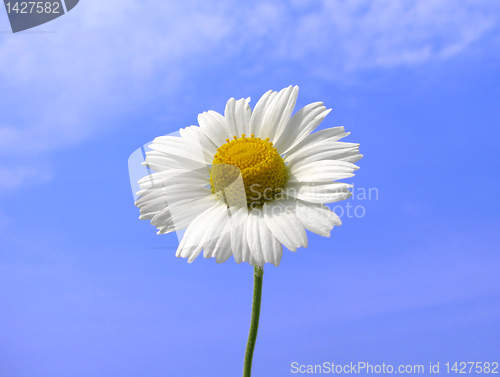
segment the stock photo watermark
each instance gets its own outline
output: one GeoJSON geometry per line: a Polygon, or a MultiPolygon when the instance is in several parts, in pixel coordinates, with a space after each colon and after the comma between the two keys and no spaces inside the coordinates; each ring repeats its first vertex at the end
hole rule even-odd
{"type": "Polygon", "coordinates": [[[330,207],[335,214],[341,218],[345,217],[350,218],[363,218],[366,214],[366,207],[363,205],[358,203],[367,201],[378,200],[379,196],[378,188],[372,188],[354,187],[354,183],[352,186],[351,190],[352,194],[351,197],[333,206],[330,203],[330,207]]]}
{"type": "Polygon", "coordinates": [[[438,374],[442,373],[449,374],[499,374],[498,367],[499,363],[495,361],[458,362],[448,362],[444,363],[436,362],[430,362],[427,364],[403,364],[397,365],[387,364],[384,362],[376,364],[364,361],[352,362],[348,364],[336,364],[333,362],[324,362],[321,364],[301,364],[297,362],[292,362],[290,366],[290,372],[294,374],[383,374],[438,374]]]}
{"type": "Polygon", "coordinates": [[[78,4],[79,0],[62,0],[40,1],[18,1],[4,0],[4,3],[12,31],[14,33],[33,28],[51,21],[63,15],[73,9],[78,4]]]}
{"type": "MultiPolygon", "coordinates": [[[[161,217],[168,219],[169,225],[160,230],[158,234],[174,231],[180,243],[188,224],[194,220],[198,213],[187,211],[185,204],[179,205],[176,200],[179,194],[179,187],[176,183],[192,179],[192,173],[210,180],[208,184],[199,185],[196,194],[214,197],[227,204],[227,215],[232,227],[241,226],[237,222],[246,217],[234,216],[236,212],[243,210],[267,217],[297,217],[305,224],[311,224],[326,215],[333,224],[340,225],[345,218],[364,218],[367,213],[366,202],[380,199],[377,188],[356,187],[352,184],[338,181],[309,183],[299,182],[292,176],[286,176],[283,186],[274,188],[256,183],[243,181],[241,170],[236,166],[229,164],[213,164],[211,159],[204,155],[200,146],[198,161],[191,161],[190,169],[164,168],[157,159],[169,161],[168,153],[160,155],[149,147],[152,143],[148,143],[131,154],[128,162],[131,188],[137,206],[153,194],[156,198],[155,205],[162,201],[161,206],[165,210],[152,216],[144,209],[140,219],[149,219],[155,222],[161,217]],[[273,202],[272,207],[266,204],[273,202]]],[[[167,136],[179,137],[178,132],[167,136]]],[[[198,199],[193,199],[195,204],[198,199]]]]}

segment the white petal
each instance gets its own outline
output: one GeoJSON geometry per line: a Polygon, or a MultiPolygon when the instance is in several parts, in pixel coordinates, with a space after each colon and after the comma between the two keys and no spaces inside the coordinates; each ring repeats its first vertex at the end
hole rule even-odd
{"type": "Polygon", "coordinates": [[[304,226],[294,212],[295,208],[295,202],[292,206],[287,206],[283,203],[279,201],[274,201],[272,202],[266,202],[263,207],[265,220],[268,227],[279,242],[292,251],[296,251],[297,247],[307,247],[307,237],[304,226]]]}
{"type": "Polygon", "coordinates": [[[258,137],[260,137],[260,133],[263,119],[267,111],[268,106],[272,103],[278,92],[274,92],[270,90],[264,94],[259,100],[256,105],[251,117],[249,129],[249,135],[253,134],[258,137]]]}
{"type": "Polygon", "coordinates": [[[345,161],[352,163],[355,163],[360,160],[363,156],[362,154],[356,154],[351,156],[340,158],[340,160],[345,161]]]}
{"type": "Polygon", "coordinates": [[[299,151],[317,142],[326,140],[337,141],[349,135],[351,133],[345,132],[343,125],[338,127],[329,128],[311,133],[305,137],[302,141],[295,145],[294,147],[290,148],[286,154],[287,158],[290,158],[294,153],[299,151]]]}
{"type": "Polygon", "coordinates": [[[291,118],[292,113],[295,107],[299,89],[299,86],[294,86],[289,95],[286,99],[286,103],[279,123],[276,129],[274,135],[269,139],[274,143],[280,138],[283,133],[288,133],[287,129],[289,124],[290,124],[291,118]]]}
{"type": "Polygon", "coordinates": [[[189,258],[188,261],[190,263],[197,257],[202,250],[203,244],[203,237],[208,227],[213,222],[213,214],[218,211],[223,204],[217,203],[196,217],[187,228],[176,252],[177,257],[189,258]]]}
{"type": "Polygon", "coordinates": [[[149,202],[156,200],[156,199],[165,195],[165,193],[162,186],[162,188],[157,188],[139,191],[136,195],[139,196],[139,197],[134,204],[138,207],[140,208],[149,202]]]}
{"type": "Polygon", "coordinates": [[[208,173],[208,168],[206,162],[195,161],[191,159],[165,153],[157,151],[147,151],[146,154],[146,160],[141,164],[149,167],[154,171],[159,172],[166,170],[172,169],[176,169],[195,170],[204,168],[208,173]]]}
{"type": "Polygon", "coordinates": [[[252,113],[252,110],[249,104],[251,99],[250,97],[238,100],[236,104],[235,115],[238,133],[249,135],[249,130],[252,113]]]}
{"type": "Polygon", "coordinates": [[[298,111],[289,121],[286,127],[286,132],[283,132],[279,138],[274,144],[280,153],[285,153],[305,138],[317,127],[330,111],[324,107],[322,102],[317,102],[308,105],[298,111]]]}
{"type": "Polygon", "coordinates": [[[224,117],[220,114],[214,111],[208,111],[198,115],[198,122],[202,130],[207,137],[218,147],[225,143],[226,143],[226,139],[231,139],[232,136],[230,136],[226,127],[224,117]]]}
{"type": "Polygon", "coordinates": [[[347,199],[353,194],[347,189],[353,186],[346,183],[340,182],[335,182],[326,184],[305,182],[290,182],[286,184],[284,191],[287,196],[312,203],[330,203],[347,199]]]}
{"type": "Polygon", "coordinates": [[[274,143],[283,132],[290,120],[290,116],[294,109],[298,93],[298,87],[289,86],[278,93],[274,99],[269,105],[266,110],[262,121],[261,128],[257,136],[263,139],[268,138],[274,143]]]}
{"type": "Polygon", "coordinates": [[[208,200],[210,197],[200,198],[193,200],[184,200],[171,205],[166,204],[159,212],[158,210],[151,220],[151,224],[159,230],[158,234],[162,234],[186,228],[194,218],[195,218],[201,213],[213,205],[216,201],[212,200],[208,200]],[[176,212],[175,224],[171,212],[172,208],[176,209],[184,204],[188,204],[185,208],[188,210],[182,211],[182,217],[176,212]],[[167,226],[168,230],[163,229],[167,226]]]}
{"type": "Polygon", "coordinates": [[[236,99],[234,98],[230,98],[227,103],[226,106],[224,114],[226,128],[227,128],[228,132],[231,136],[231,140],[233,135],[234,136],[240,137],[242,135],[239,135],[235,119],[235,115],[236,99]]]}
{"type": "Polygon", "coordinates": [[[166,198],[164,194],[162,194],[159,196],[151,199],[143,203],[135,203],[136,206],[139,207],[141,215],[149,214],[153,213],[157,213],[162,210],[169,206],[168,205],[166,198]]]}
{"type": "Polygon", "coordinates": [[[251,117],[252,113],[251,109],[249,105],[250,98],[245,99],[241,99],[237,101],[232,97],[226,104],[225,114],[225,118],[226,126],[231,137],[234,136],[241,137],[242,134],[248,134],[251,117]]]}
{"type": "Polygon", "coordinates": [[[140,215],[139,218],[141,220],[150,220],[158,213],[154,211],[154,212],[145,213],[140,215]]]}
{"type": "MultiPolygon", "coordinates": [[[[153,218],[155,218],[157,223],[156,225],[152,224],[153,225],[158,229],[157,233],[158,235],[170,233],[179,230],[174,225],[171,218],[170,213],[167,208],[162,211],[161,212],[156,214],[153,218]]],[[[188,226],[189,224],[185,225],[188,226]]],[[[198,212],[197,215],[199,214],[198,212]]]]}
{"type": "Polygon", "coordinates": [[[282,253],[282,246],[274,236],[267,226],[264,217],[262,209],[255,208],[251,210],[248,217],[246,226],[247,234],[247,240],[252,257],[248,262],[253,265],[263,266],[266,263],[272,263],[276,266],[278,266],[280,262],[282,253]]]}
{"type": "Polygon", "coordinates": [[[234,258],[237,263],[241,263],[243,260],[249,261],[250,255],[250,250],[247,242],[246,231],[246,224],[248,216],[248,210],[246,206],[235,211],[231,211],[231,247],[233,251],[234,258]]]}
{"type": "Polygon", "coordinates": [[[296,214],[305,227],[310,231],[325,237],[329,237],[334,225],[338,226],[341,225],[341,220],[337,215],[326,206],[321,204],[317,205],[299,201],[297,201],[296,214]]]}
{"type": "Polygon", "coordinates": [[[217,151],[217,147],[205,134],[200,127],[196,126],[191,126],[179,130],[180,135],[185,139],[189,140],[193,145],[197,146],[203,150],[207,159],[211,162],[214,156],[217,151]]]}
{"type": "Polygon", "coordinates": [[[287,167],[292,170],[319,160],[342,160],[345,158],[359,155],[359,144],[347,143],[325,140],[320,142],[314,143],[298,151],[286,159],[287,167]]]}
{"type": "MultiPolygon", "coordinates": [[[[200,174],[200,178],[190,177],[186,177],[184,178],[179,176],[179,183],[177,183],[175,177],[162,177],[157,175],[163,173],[155,173],[146,176],[139,181],[139,185],[142,189],[136,194],[142,195],[146,190],[150,190],[156,188],[165,188],[167,193],[180,191],[178,189],[176,190],[172,187],[178,186],[182,186],[184,190],[194,191],[198,191],[210,184],[209,178],[205,176],[200,174]]],[[[208,190],[208,187],[204,188],[208,190]]]]}
{"type": "Polygon", "coordinates": [[[180,137],[170,136],[162,136],[155,139],[151,145],[149,145],[149,148],[168,154],[182,157],[193,160],[198,162],[207,163],[211,163],[211,161],[207,161],[202,149],[196,147],[188,141],[180,137]]]}
{"type": "Polygon", "coordinates": [[[210,180],[208,176],[208,170],[203,169],[202,172],[178,169],[172,169],[156,173],[150,174],[140,179],[138,182],[141,189],[136,195],[143,196],[147,190],[180,184],[190,184],[198,186],[201,185],[210,185],[210,180]]]}
{"type": "Polygon", "coordinates": [[[346,161],[332,160],[324,160],[320,161],[315,161],[297,168],[291,167],[287,182],[328,182],[340,179],[349,178],[353,176],[353,171],[359,169],[356,165],[346,161]]]}
{"type": "Polygon", "coordinates": [[[216,262],[221,263],[228,259],[232,255],[231,242],[231,225],[229,213],[226,206],[219,206],[213,215],[210,225],[207,228],[203,240],[204,258],[216,257],[216,262]]]}
{"type": "Polygon", "coordinates": [[[159,234],[163,234],[161,221],[165,218],[169,219],[167,222],[173,230],[178,231],[188,227],[191,222],[201,213],[205,211],[219,201],[215,195],[211,195],[209,196],[203,197],[193,200],[188,200],[176,203],[175,203],[167,208],[164,214],[159,214],[152,219],[151,223],[159,228],[159,234]]]}
{"type": "Polygon", "coordinates": [[[203,197],[211,196],[211,190],[200,186],[186,185],[182,184],[182,185],[169,186],[164,188],[161,196],[152,198],[152,200],[147,200],[136,205],[141,209],[141,213],[147,213],[155,211],[160,211],[168,206],[180,201],[191,200],[203,197]]]}

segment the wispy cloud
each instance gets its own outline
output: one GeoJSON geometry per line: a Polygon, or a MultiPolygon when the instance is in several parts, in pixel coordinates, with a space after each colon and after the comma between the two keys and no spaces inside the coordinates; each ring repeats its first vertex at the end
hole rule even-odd
{"type": "MultiPolygon", "coordinates": [[[[259,56],[267,56],[278,66],[294,63],[308,68],[311,74],[333,79],[371,67],[394,67],[400,65],[417,65],[433,59],[448,59],[459,54],[498,25],[499,4],[483,0],[455,2],[451,0],[389,1],[291,1],[275,2],[261,1],[250,4],[222,1],[215,5],[199,1],[146,3],[135,0],[102,2],[82,2],[69,14],[43,26],[44,30],[55,29],[58,33],[2,35],[0,41],[0,97],[4,110],[0,116],[0,156],[35,156],[80,142],[106,127],[115,127],[122,117],[149,99],[160,96],[169,97],[183,86],[185,79],[197,74],[205,60],[224,67],[224,60],[243,55],[248,59],[248,70],[260,64],[259,56]]],[[[11,181],[22,185],[23,177],[30,176],[19,166],[9,166],[11,181]]]]}
{"type": "Polygon", "coordinates": [[[288,35],[284,40],[279,38],[277,42],[282,48],[275,49],[279,54],[286,53],[291,59],[322,63],[316,65],[317,71],[332,78],[341,77],[347,73],[375,67],[391,68],[400,65],[418,65],[433,59],[448,59],[462,52],[474,42],[480,39],[489,31],[498,27],[500,5],[487,1],[463,1],[459,3],[451,0],[441,0],[373,1],[367,0],[345,1],[334,1],[308,1],[309,7],[302,15],[291,22],[292,15],[286,21],[294,27],[285,27],[288,35]]]}
{"type": "MultiPolygon", "coordinates": [[[[281,317],[273,325],[294,327],[306,318],[314,317],[318,322],[330,323],[333,319],[341,321],[371,318],[405,312],[418,312],[423,310],[456,306],[470,307],[471,313],[459,313],[462,319],[467,318],[473,321],[482,316],[498,317],[498,311],[474,307],[471,303],[488,301],[491,297],[499,298],[500,288],[497,277],[500,272],[499,257],[497,251],[498,245],[492,231],[494,225],[461,230],[460,234],[454,229],[440,232],[441,239],[424,246],[418,246],[411,250],[401,250],[388,255],[384,254],[369,257],[365,254],[336,256],[338,269],[333,270],[331,265],[322,270],[317,268],[308,276],[304,276],[304,280],[323,287],[330,287],[318,293],[321,297],[310,298],[313,295],[307,287],[290,287],[295,292],[294,301],[307,303],[301,313],[296,316],[290,315],[285,322],[281,317]],[[335,301],[323,299],[331,294],[335,301]]],[[[492,306],[498,307],[498,303],[493,302],[492,306]]],[[[441,322],[439,326],[447,326],[441,322]]]]}
{"type": "MultiPolygon", "coordinates": [[[[53,176],[50,172],[43,170],[37,169],[33,167],[28,167],[23,165],[12,168],[8,168],[0,166],[0,189],[8,189],[16,187],[27,180],[34,180],[39,182],[48,180],[53,176]]],[[[1,225],[1,219],[0,222],[1,225]]]]}

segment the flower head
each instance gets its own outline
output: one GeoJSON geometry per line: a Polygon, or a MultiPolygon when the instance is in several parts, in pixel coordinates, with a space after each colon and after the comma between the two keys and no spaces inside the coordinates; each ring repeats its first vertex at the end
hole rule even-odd
{"type": "Polygon", "coordinates": [[[341,126],[313,132],[329,112],[321,102],[311,103],[292,115],[299,89],[291,86],[278,92],[269,91],[262,96],[252,113],[248,99],[230,99],[227,103],[224,116],[214,111],[204,112],[198,116],[199,125],[180,129],[180,137],[160,136],[149,146],[152,150],[146,153],[145,165],[156,172],[139,180],[141,190],[136,204],[140,209],[140,219],[147,219],[158,228],[158,234],[186,229],[175,255],[186,258],[191,262],[203,251],[206,258],[215,257],[217,262],[223,262],[233,255],[237,263],[244,261],[260,267],[269,262],[279,266],[283,245],[293,252],[299,247],[307,247],[306,230],[328,237],[334,225],[341,225],[340,218],[324,204],[346,199],[351,195],[348,184],[337,180],[352,177],[357,167],[354,163],[360,159],[359,144],[338,141],[348,135],[341,126]]]}

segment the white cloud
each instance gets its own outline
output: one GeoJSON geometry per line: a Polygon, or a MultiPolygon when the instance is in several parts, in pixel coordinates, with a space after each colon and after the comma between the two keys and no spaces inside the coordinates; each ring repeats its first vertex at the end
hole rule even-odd
{"type": "Polygon", "coordinates": [[[374,1],[368,0],[346,1],[323,1],[318,3],[318,9],[303,17],[298,24],[296,34],[297,42],[291,49],[292,56],[297,59],[307,56],[326,59],[331,68],[344,72],[373,67],[391,67],[403,64],[408,65],[416,65],[432,59],[448,58],[461,52],[471,44],[497,25],[500,6],[488,1],[422,0],[393,1],[389,0],[374,1]]]}
{"type": "MultiPolygon", "coordinates": [[[[3,34],[0,38],[0,98],[4,110],[0,116],[0,156],[35,156],[80,142],[106,127],[115,127],[131,109],[157,96],[172,97],[206,62],[225,70],[224,61],[243,55],[248,61],[246,69],[251,71],[260,64],[259,56],[268,56],[276,67],[296,63],[314,74],[334,78],[368,68],[419,64],[434,59],[448,59],[466,50],[469,45],[497,26],[498,4],[482,0],[468,0],[457,2],[452,0],[386,1],[297,1],[244,3],[226,0],[216,4],[191,0],[179,2],[146,2],[135,0],[81,2],[68,14],[37,29],[57,31],[51,34],[3,34]]],[[[20,184],[30,175],[20,167],[8,167],[12,181],[20,184]]]]}
{"type": "Polygon", "coordinates": [[[103,119],[116,117],[116,113],[124,110],[144,96],[150,82],[157,74],[161,74],[172,88],[179,87],[183,60],[209,49],[227,33],[227,25],[219,14],[205,14],[202,6],[195,10],[188,5],[177,10],[163,4],[155,13],[139,2],[130,0],[125,2],[84,2],[67,15],[56,21],[57,34],[43,34],[7,35],[0,46],[0,78],[3,88],[2,101],[8,105],[9,113],[0,118],[0,146],[2,153],[37,153],[77,142],[93,133],[103,119]]]}

